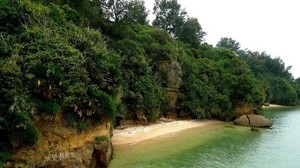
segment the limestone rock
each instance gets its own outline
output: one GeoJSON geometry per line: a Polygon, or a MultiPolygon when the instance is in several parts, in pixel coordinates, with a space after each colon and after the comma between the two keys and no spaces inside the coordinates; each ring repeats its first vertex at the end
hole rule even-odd
{"type": "Polygon", "coordinates": [[[138,110],[137,112],[136,110],[136,117],[137,121],[141,124],[147,124],[148,120],[146,116],[142,110],[138,110]]]}
{"type": "MultiPolygon", "coordinates": [[[[83,131],[79,132],[74,128],[67,127],[62,118],[62,116],[57,116],[54,121],[45,121],[41,119],[35,121],[39,132],[39,139],[37,144],[33,148],[24,147],[16,149],[16,150],[10,161],[4,164],[4,167],[40,167],[71,168],[75,167],[82,168],[91,167],[92,163],[100,167],[106,167],[112,157],[113,149],[110,142],[111,132],[111,126],[109,121],[105,122],[96,126],[90,127],[83,131]],[[108,137],[107,143],[102,144],[100,149],[96,144],[98,144],[94,139],[98,136],[104,136],[108,137]],[[96,152],[100,156],[96,160],[94,156],[96,152]]],[[[19,143],[12,140],[12,144],[17,148],[19,143]]],[[[57,115],[61,115],[59,112],[57,115]]]]}
{"type": "Polygon", "coordinates": [[[248,115],[253,114],[253,108],[254,110],[253,104],[249,103],[244,103],[246,104],[236,104],[233,109],[234,113],[236,118],[238,118],[244,115],[248,115]]]}
{"type": "Polygon", "coordinates": [[[94,150],[93,157],[91,162],[90,167],[108,167],[110,160],[112,159],[113,149],[112,143],[107,141],[105,141],[98,143],[94,144],[94,150]]]}
{"type": "Polygon", "coordinates": [[[264,117],[260,115],[244,115],[239,118],[233,121],[234,124],[243,126],[254,127],[271,127],[273,123],[272,122],[271,120],[264,117]]]}
{"type": "Polygon", "coordinates": [[[168,86],[166,87],[171,88],[177,90],[179,89],[182,83],[182,79],[181,79],[183,74],[181,69],[181,65],[177,61],[173,61],[173,63],[172,61],[168,68],[167,81],[168,86]]]}

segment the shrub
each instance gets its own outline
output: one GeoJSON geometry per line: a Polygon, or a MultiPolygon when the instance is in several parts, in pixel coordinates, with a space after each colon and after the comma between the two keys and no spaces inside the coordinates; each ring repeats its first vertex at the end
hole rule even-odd
{"type": "Polygon", "coordinates": [[[25,127],[27,128],[20,129],[18,130],[17,135],[18,139],[20,140],[22,145],[27,146],[32,146],[36,144],[38,140],[38,131],[36,127],[32,124],[30,124],[25,127]]]}
{"type": "Polygon", "coordinates": [[[9,129],[11,132],[11,138],[18,140],[24,146],[31,146],[35,145],[38,140],[38,132],[37,128],[33,125],[31,120],[27,113],[21,112],[12,112],[10,119],[12,122],[9,129]]]}
{"type": "Polygon", "coordinates": [[[78,123],[77,124],[77,128],[81,131],[85,130],[87,128],[88,124],[86,121],[82,121],[78,123]]]}
{"type": "Polygon", "coordinates": [[[0,151],[0,167],[3,167],[3,162],[4,162],[11,157],[11,152],[9,151],[0,151]]]}
{"type": "Polygon", "coordinates": [[[61,111],[61,107],[56,101],[50,100],[52,101],[40,101],[39,104],[39,109],[42,113],[43,112],[47,113],[51,115],[55,115],[57,113],[61,111]]]}
{"type": "Polygon", "coordinates": [[[72,126],[75,122],[76,124],[76,118],[74,114],[72,113],[74,112],[69,109],[68,110],[66,109],[63,113],[64,120],[68,121],[67,122],[67,125],[70,126],[72,126]]]}
{"type": "Polygon", "coordinates": [[[94,98],[94,102],[99,108],[97,109],[101,109],[102,106],[102,111],[97,111],[102,114],[106,117],[111,118],[111,119],[115,117],[116,113],[116,105],[114,101],[111,96],[102,91],[95,85],[90,85],[89,89],[90,93],[94,98]]]}
{"type": "Polygon", "coordinates": [[[98,143],[105,141],[108,141],[108,137],[103,135],[101,136],[97,136],[95,137],[95,141],[98,143]]]}

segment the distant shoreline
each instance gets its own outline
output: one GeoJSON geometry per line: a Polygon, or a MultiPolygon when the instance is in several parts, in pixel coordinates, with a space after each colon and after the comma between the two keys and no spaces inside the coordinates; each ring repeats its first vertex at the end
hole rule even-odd
{"type": "Polygon", "coordinates": [[[154,124],[147,126],[135,126],[131,127],[121,130],[116,128],[113,132],[112,143],[114,145],[121,145],[138,143],[147,140],[155,138],[161,136],[174,133],[188,129],[198,127],[206,127],[213,124],[223,124],[226,122],[215,120],[207,120],[203,121],[195,120],[172,120],[174,121],[166,122],[162,122],[154,124]]]}
{"type": "Polygon", "coordinates": [[[275,104],[271,104],[268,106],[264,106],[263,104],[263,108],[266,109],[270,108],[274,108],[287,107],[287,106],[275,104]]]}

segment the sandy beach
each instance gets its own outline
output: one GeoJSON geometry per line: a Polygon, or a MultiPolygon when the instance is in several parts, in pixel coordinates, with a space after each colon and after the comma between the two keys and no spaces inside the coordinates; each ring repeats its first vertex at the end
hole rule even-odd
{"type": "MultiPolygon", "coordinates": [[[[145,126],[134,126],[123,129],[115,129],[113,132],[113,136],[112,141],[113,145],[117,145],[130,144],[136,143],[154,138],[165,135],[169,134],[173,134],[180,131],[187,129],[198,127],[203,127],[208,126],[212,124],[217,124],[224,123],[224,122],[216,120],[207,120],[203,121],[195,120],[164,120],[157,123],[145,126]]],[[[285,106],[273,104],[268,105],[270,106],[263,106],[264,109],[270,108],[274,108],[285,107],[285,106]]]]}
{"type": "Polygon", "coordinates": [[[208,126],[212,124],[218,124],[223,123],[225,122],[214,120],[208,120],[204,121],[194,120],[176,120],[172,121],[161,121],[158,123],[146,126],[135,126],[123,129],[115,129],[113,132],[113,136],[112,141],[113,145],[119,145],[137,143],[154,138],[165,135],[169,134],[173,134],[180,131],[187,129],[198,127],[203,127],[208,126]]]}
{"type": "Polygon", "coordinates": [[[266,109],[269,108],[273,108],[286,107],[286,106],[274,104],[270,104],[269,106],[264,106],[262,107],[266,109]]]}

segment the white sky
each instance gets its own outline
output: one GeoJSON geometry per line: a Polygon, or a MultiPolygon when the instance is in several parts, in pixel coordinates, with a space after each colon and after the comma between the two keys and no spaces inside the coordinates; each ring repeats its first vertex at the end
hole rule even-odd
{"type": "MultiPolygon", "coordinates": [[[[197,17],[202,27],[207,34],[205,37],[207,43],[214,45],[219,41],[221,37],[230,37],[241,43],[241,49],[247,48],[252,51],[266,52],[274,58],[279,57],[284,61],[286,66],[292,65],[291,72],[295,78],[300,77],[300,42],[300,1],[296,0],[178,0],[184,9],[185,8],[190,17],[197,17]]],[[[154,0],[145,0],[146,6],[152,10],[154,2],[154,0]]]]}

